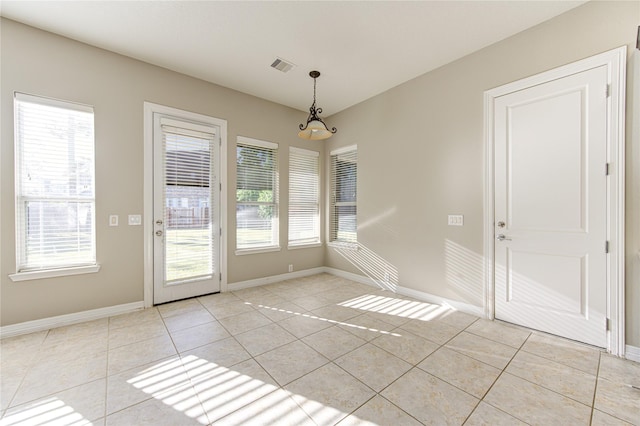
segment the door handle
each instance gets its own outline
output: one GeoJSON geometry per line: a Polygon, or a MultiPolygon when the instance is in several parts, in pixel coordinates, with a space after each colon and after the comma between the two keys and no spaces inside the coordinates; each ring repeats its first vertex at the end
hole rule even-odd
{"type": "Polygon", "coordinates": [[[511,238],[507,238],[504,234],[500,234],[496,236],[496,239],[499,241],[509,241],[513,240],[511,238]]]}
{"type": "Polygon", "coordinates": [[[159,230],[154,233],[158,236],[162,236],[163,235],[163,231],[161,230],[159,230]]]}

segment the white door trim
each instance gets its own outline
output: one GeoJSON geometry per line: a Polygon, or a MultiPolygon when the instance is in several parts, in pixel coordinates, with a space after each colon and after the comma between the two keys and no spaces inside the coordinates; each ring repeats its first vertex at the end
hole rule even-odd
{"type": "Polygon", "coordinates": [[[608,215],[607,233],[609,244],[609,254],[607,264],[607,314],[610,324],[608,335],[608,351],[614,355],[624,356],[625,348],[624,250],[625,137],[626,45],[618,48],[533,76],[489,90],[484,93],[484,146],[485,150],[484,171],[484,310],[486,319],[494,319],[495,312],[494,247],[494,137],[493,132],[494,112],[493,107],[495,98],[529,87],[544,83],[603,65],[607,67],[609,74],[609,82],[607,146],[607,160],[610,165],[610,176],[607,187],[608,215]]]}
{"type": "Polygon", "coordinates": [[[178,117],[184,119],[213,125],[220,127],[220,180],[221,184],[220,195],[221,204],[220,217],[220,224],[222,231],[220,239],[220,270],[222,274],[220,285],[221,292],[227,291],[227,238],[226,234],[227,224],[227,192],[226,188],[227,168],[227,121],[225,120],[144,101],[144,134],[143,203],[144,267],[144,308],[153,306],[153,275],[154,271],[153,242],[154,233],[153,217],[153,114],[158,113],[178,117]]]}

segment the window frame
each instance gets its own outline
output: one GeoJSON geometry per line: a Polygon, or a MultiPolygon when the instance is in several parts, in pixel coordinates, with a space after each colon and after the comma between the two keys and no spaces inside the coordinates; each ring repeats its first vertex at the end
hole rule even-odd
{"type": "Polygon", "coordinates": [[[99,272],[100,266],[97,262],[96,204],[95,155],[95,113],[92,106],[44,97],[14,92],[14,168],[15,234],[15,247],[16,273],[8,275],[12,281],[24,281],[38,279],[99,272]],[[90,196],[71,195],[50,197],[27,194],[23,187],[23,158],[26,142],[22,136],[22,124],[20,118],[20,108],[24,108],[24,104],[34,104],[47,107],[59,108],[64,110],[91,114],[91,164],[90,177],[92,186],[90,196]],[[88,262],[74,262],[44,265],[35,263],[31,264],[27,261],[27,231],[25,219],[27,216],[25,202],[54,202],[88,203],[90,207],[90,232],[91,238],[88,262]]]}
{"type": "Polygon", "coordinates": [[[279,224],[280,214],[279,210],[280,206],[279,199],[279,146],[277,143],[241,136],[237,136],[236,153],[236,195],[235,199],[236,203],[236,247],[235,254],[240,255],[262,253],[281,250],[280,243],[279,224]],[[238,149],[242,146],[261,149],[271,150],[274,162],[273,167],[273,185],[272,189],[273,197],[273,201],[252,201],[248,202],[244,201],[238,201],[238,155],[238,149]],[[242,205],[249,206],[258,206],[271,207],[274,213],[271,219],[272,226],[271,230],[272,234],[272,239],[270,244],[257,245],[239,246],[238,229],[238,206],[242,205]]]}
{"type": "MultiPolygon", "coordinates": [[[[289,147],[289,191],[288,230],[288,249],[295,249],[311,247],[316,247],[322,245],[321,232],[321,199],[320,195],[321,187],[321,173],[320,152],[296,147],[289,147]],[[292,183],[293,169],[292,165],[295,165],[294,155],[303,156],[315,159],[315,168],[316,174],[314,175],[316,183],[315,194],[315,200],[312,202],[298,201],[296,198],[296,193],[292,192],[292,183]],[[315,226],[318,232],[312,237],[293,240],[291,236],[292,228],[292,204],[311,206],[315,206],[315,226]]],[[[306,182],[310,185],[314,182],[306,182]]],[[[313,207],[308,210],[313,211],[313,207]]]]}
{"type": "Polygon", "coordinates": [[[330,181],[330,191],[329,210],[328,245],[330,246],[353,249],[358,249],[357,226],[357,145],[350,145],[331,151],[329,155],[330,181]],[[339,155],[355,153],[355,158],[356,172],[355,176],[356,180],[356,192],[355,201],[337,201],[337,197],[338,175],[335,163],[339,155]],[[338,239],[338,228],[339,221],[335,210],[340,207],[355,207],[356,213],[356,223],[355,238],[352,240],[338,239]]]}

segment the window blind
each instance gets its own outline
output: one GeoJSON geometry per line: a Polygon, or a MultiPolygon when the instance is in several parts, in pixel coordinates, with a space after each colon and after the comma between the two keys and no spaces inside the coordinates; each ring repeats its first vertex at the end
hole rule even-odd
{"type": "MultiPolygon", "coordinates": [[[[212,159],[212,147],[216,134],[163,124],[161,125],[164,151],[164,174],[165,276],[165,282],[176,282],[208,276],[214,274],[215,243],[215,231],[212,226],[211,210],[215,199],[212,195],[211,183],[214,179],[211,169],[212,159]]],[[[185,127],[190,123],[183,123],[185,127]]]]}
{"type": "Polygon", "coordinates": [[[276,247],[279,245],[278,236],[278,179],[277,144],[253,139],[239,137],[237,145],[236,235],[236,246],[238,250],[276,247]]]}
{"type": "Polygon", "coordinates": [[[16,93],[14,101],[15,123],[17,254],[17,272],[91,265],[96,265],[94,150],[94,116],[92,107],[16,93]]]}
{"type": "Polygon", "coordinates": [[[319,197],[320,193],[319,166],[319,152],[290,147],[289,158],[289,226],[288,232],[289,246],[318,243],[320,239],[320,214],[319,197]]]}
{"type": "Polygon", "coordinates": [[[330,215],[330,241],[337,242],[353,243],[357,242],[357,149],[354,147],[335,152],[330,154],[331,186],[330,215]]]}

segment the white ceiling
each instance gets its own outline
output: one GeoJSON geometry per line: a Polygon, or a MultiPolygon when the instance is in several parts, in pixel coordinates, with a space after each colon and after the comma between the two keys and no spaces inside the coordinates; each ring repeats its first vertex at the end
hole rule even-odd
{"type": "Polygon", "coordinates": [[[128,1],[2,1],[0,7],[2,16],[96,46],[307,112],[312,100],[313,83],[308,73],[315,68],[323,73],[317,82],[318,104],[328,116],[418,76],[549,19],[579,5],[585,1],[548,0],[544,1],[128,1]],[[285,74],[270,67],[277,56],[297,64],[292,70],[285,74]]]}

